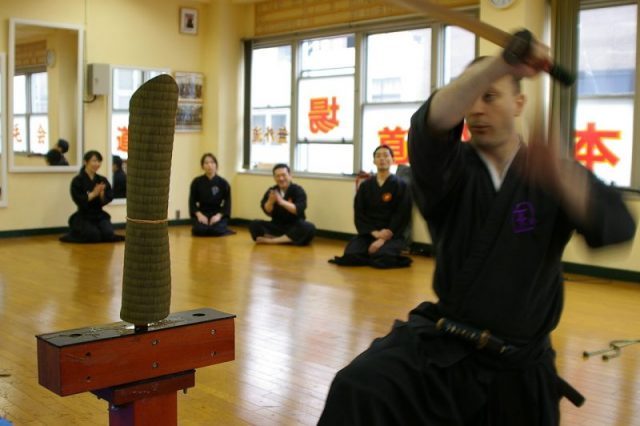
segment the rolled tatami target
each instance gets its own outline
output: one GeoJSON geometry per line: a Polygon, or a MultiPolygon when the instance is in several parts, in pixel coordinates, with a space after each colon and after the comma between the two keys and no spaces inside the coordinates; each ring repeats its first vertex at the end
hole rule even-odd
{"type": "Polygon", "coordinates": [[[122,320],[141,326],[164,319],[169,315],[171,298],[171,277],[167,215],[172,154],[178,95],[178,86],[171,76],[162,74],[144,83],[131,98],[129,112],[127,182],[127,215],[121,316],[122,320]]]}

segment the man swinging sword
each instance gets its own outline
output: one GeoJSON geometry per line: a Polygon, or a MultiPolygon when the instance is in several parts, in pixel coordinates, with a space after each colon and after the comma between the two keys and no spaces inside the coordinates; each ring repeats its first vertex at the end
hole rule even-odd
{"type": "Polygon", "coordinates": [[[549,336],[559,322],[563,304],[562,253],[574,230],[581,234],[591,248],[628,241],[635,235],[635,223],[619,194],[598,180],[577,162],[559,157],[556,138],[544,140],[541,123],[535,123],[531,140],[523,141],[514,123],[525,107],[525,97],[520,91],[520,79],[536,77],[550,62],[544,46],[522,32],[501,56],[476,59],[457,79],[434,93],[413,116],[408,140],[416,200],[429,228],[435,250],[433,285],[438,301],[424,302],[410,312],[407,322],[397,321],[389,334],[377,340],[334,377],[319,425],[517,425],[546,426],[559,424],[559,401],[564,395],[580,406],[584,398],[556,374],[554,351],[549,336]],[[460,139],[465,118],[472,135],[470,143],[461,143],[460,139]]]}

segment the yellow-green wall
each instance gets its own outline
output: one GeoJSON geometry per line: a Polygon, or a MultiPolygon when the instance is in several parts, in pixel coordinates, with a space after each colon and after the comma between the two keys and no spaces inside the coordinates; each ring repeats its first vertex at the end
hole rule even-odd
{"type": "MultiPolygon", "coordinates": [[[[188,187],[192,178],[200,172],[199,159],[202,152],[211,151],[220,156],[220,174],[232,178],[237,167],[241,144],[242,37],[251,36],[253,29],[253,6],[244,4],[234,4],[229,0],[200,1],[154,0],[3,0],[0,4],[0,22],[5,30],[0,32],[0,52],[8,52],[8,30],[10,17],[48,22],[83,25],[85,29],[85,63],[105,63],[114,65],[167,68],[173,71],[201,72],[205,75],[203,132],[199,133],[177,133],[174,144],[169,207],[169,218],[174,219],[176,210],[180,210],[183,219],[188,213],[188,187]],[[180,34],[178,28],[180,7],[196,8],[199,12],[199,30],[197,36],[180,34]]],[[[10,173],[2,189],[9,206],[0,209],[0,231],[44,228],[66,226],[68,217],[76,209],[69,195],[69,184],[75,172],[63,173],[10,173]]],[[[84,104],[84,150],[96,149],[106,156],[108,149],[107,133],[108,129],[106,96],[98,96],[95,101],[84,104]]],[[[124,222],[127,206],[121,204],[106,206],[114,222],[124,222]]],[[[105,160],[99,173],[110,176],[105,160]]]]}
{"type": "MultiPolygon", "coordinates": [[[[273,183],[270,176],[241,172],[242,156],[243,90],[242,39],[253,35],[257,26],[253,9],[284,4],[275,0],[255,4],[230,0],[3,0],[0,4],[0,19],[6,31],[0,31],[0,51],[8,52],[8,21],[10,17],[77,24],[85,26],[85,62],[170,69],[174,71],[202,72],[205,76],[203,132],[199,133],[177,133],[175,137],[168,216],[174,220],[176,210],[180,210],[182,219],[187,216],[188,187],[192,178],[200,173],[199,158],[203,152],[210,151],[217,155],[220,163],[220,174],[229,180],[233,189],[233,218],[251,219],[263,216],[258,203],[266,187],[273,183]],[[199,35],[183,35],[178,32],[178,17],[180,6],[199,10],[199,35]]],[[[44,228],[65,226],[69,215],[75,210],[68,189],[73,173],[9,173],[7,185],[3,186],[9,207],[0,208],[0,231],[44,228]]],[[[319,229],[350,233],[355,231],[352,215],[354,184],[352,179],[318,179],[295,177],[296,181],[304,186],[309,196],[308,217],[319,229]]],[[[493,10],[488,0],[480,0],[481,19],[509,31],[526,26],[541,35],[545,1],[540,0],[518,0],[514,6],[504,11],[493,10]]],[[[640,247],[635,242],[631,252],[621,253],[617,251],[587,252],[577,237],[567,249],[566,261],[640,272],[640,247]]],[[[104,154],[108,152],[107,129],[107,104],[105,96],[99,96],[94,102],[84,104],[84,150],[96,149],[104,154]]],[[[428,243],[430,239],[423,221],[414,213],[414,240],[428,243]]],[[[124,223],[126,205],[107,206],[115,222],[124,223]]],[[[533,103],[537,103],[540,83],[525,85],[525,91],[533,103]]],[[[483,41],[480,47],[481,53],[495,54],[497,47],[483,41]]],[[[640,203],[632,203],[636,217],[640,216],[640,203]]],[[[370,2],[379,12],[383,2],[370,2]]],[[[296,0],[286,0],[293,8],[301,3],[296,0]]],[[[109,176],[105,162],[99,173],[109,176]]],[[[322,3],[344,3],[345,0],[334,0],[322,3]]],[[[466,0],[456,4],[474,3],[466,0]]],[[[298,27],[304,19],[295,21],[298,27]]]]}

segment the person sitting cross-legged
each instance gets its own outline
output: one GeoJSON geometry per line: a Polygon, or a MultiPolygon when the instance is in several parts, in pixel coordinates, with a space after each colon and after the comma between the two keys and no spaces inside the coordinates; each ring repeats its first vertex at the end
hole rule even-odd
{"type": "Polygon", "coordinates": [[[255,220],[250,223],[249,229],[253,240],[260,244],[276,244],[289,243],[300,246],[309,244],[315,235],[315,225],[305,220],[305,212],[307,205],[307,197],[303,188],[292,181],[289,167],[285,164],[276,164],[272,171],[276,185],[269,188],[265,193],[260,204],[265,214],[271,217],[271,221],[255,220]]]}

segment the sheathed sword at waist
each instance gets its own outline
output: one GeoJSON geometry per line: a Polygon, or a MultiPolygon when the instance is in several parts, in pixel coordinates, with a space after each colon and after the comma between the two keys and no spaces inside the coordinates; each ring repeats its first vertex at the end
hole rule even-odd
{"type": "Polygon", "coordinates": [[[436,329],[446,334],[457,337],[475,345],[477,349],[483,349],[496,354],[505,354],[514,349],[514,347],[505,343],[504,341],[492,335],[489,330],[481,330],[468,325],[453,321],[443,317],[436,322],[436,329]]]}

